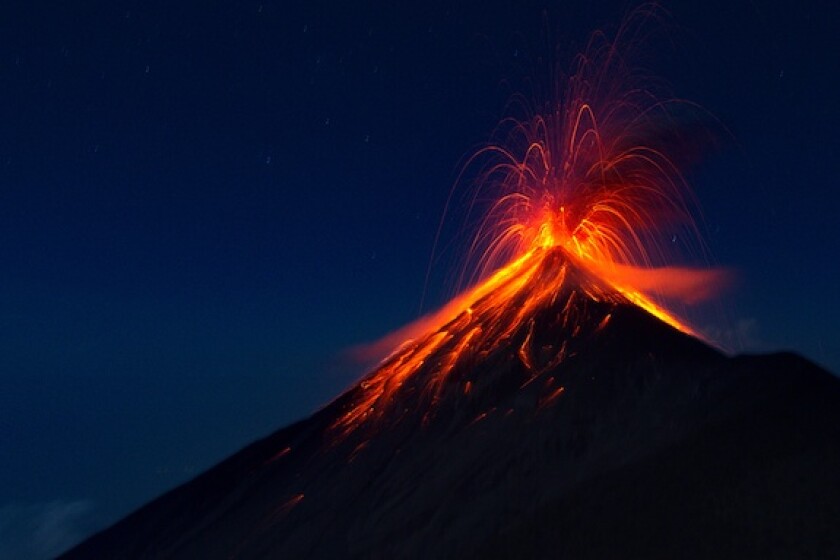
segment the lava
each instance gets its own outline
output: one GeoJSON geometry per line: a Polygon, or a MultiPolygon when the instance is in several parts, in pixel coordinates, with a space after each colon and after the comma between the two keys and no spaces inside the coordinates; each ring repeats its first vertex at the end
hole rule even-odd
{"type": "MultiPolygon", "coordinates": [[[[673,158],[675,144],[668,128],[675,123],[669,102],[662,102],[627,63],[626,46],[634,40],[638,22],[632,17],[610,42],[603,34],[594,34],[584,54],[578,56],[569,77],[556,80],[545,103],[534,108],[520,97],[516,99],[523,116],[506,118],[497,131],[498,140],[477,152],[464,167],[478,170],[469,206],[472,212],[483,196],[492,198],[469,248],[473,263],[461,276],[473,284],[436,312],[422,318],[367,348],[375,352],[396,348],[359,386],[335,427],[344,434],[373,419],[384,417],[400,391],[414,391],[427,406],[427,419],[445,386],[455,378],[463,395],[473,390],[475,380],[466,379],[471,360],[485,358],[510,345],[521,364],[535,377],[555,368],[574,353],[574,344],[605,329],[615,305],[635,305],[682,332],[699,337],[691,327],[664,306],[665,300],[691,304],[714,295],[726,278],[722,271],[671,265],[675,245],[703,255],[704,249],[694,218],[696,204],[673,158]],[[551,340],[536,340],[535,326],[540,315],[558,309],[551,340]]],[[[546,402],[552,402],[564,392],[563,388],[552,388],[546,402]]]]}

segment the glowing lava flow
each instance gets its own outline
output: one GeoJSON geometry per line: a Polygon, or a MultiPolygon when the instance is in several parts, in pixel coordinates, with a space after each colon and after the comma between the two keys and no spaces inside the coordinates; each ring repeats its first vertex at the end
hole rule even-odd
{"type": "MultiPolygon", "coordinates": [[[[436,312],[383,339],[377,348],[398,348],[356,389],[336,427],[345,434],[371,419],[383,417],[398,392],[412,392],[431,411],[454,372],[460,371],[461,393],[468,393],[474,382],[465,373],[473,361],[486,359],[502,348],[513,348],[520,362],[534,376],[552,369],[575,352],[575,345],[604,328],[617,304],[634,304],[680,331],[696,336],[693,330],[661,305],[662,297],[692,303],[711,295],[723,280],[722,272],[666,266],[675,241],[696,240],[686,249],[703,252],[693,220],[690,194],[668,151],[673,149],[673,116],[649,89],[639,86],[636,72],[627,66],[619,48],[634,28],[630,20],[611,43],[596,33],[569,79],[558,82],[547,103],[538,112],[519,99],[526,117],[502,121],[500,141],[478,152],[466,166],[480,166],[471,210],[482,192],[491,191],[496,201],[485,213],[470,252],[479,256],[474,285],[436,312]],[[547,324],[540,318],[548,312],[553,317],[547,324]]],[[[553,388],[553,400],[563,389],[553,388]]]]}
{"type": "MultiPolygon", "coordinates": [[[[678,329],[689,332],[688,328],[639,292],[610,283],[586,268],[581,260],[571,255],[563,247],[536,247],[497,271],[483,282],[457,297],[438,312],[408,327],[421,332],[406,341],[382,363],[375,372],[362,381],[352,403],[334,426],[346,434],[369,419],[382,417],[391,403],[398,401],[397,392],[416,393],[426,400],[428,416],[455,370],[468,370],[471,362],[488,358],[500,349],[513,347],[517,357],[533,377],[555,367],[574,353],[574,346],[605,327],[616,305],[633,303],[678,329]],[[540,314],[547,311],[554,311],[554,339],[533,341],[540,314]]],[[[467,375],[458,375],[464,393],[468,392],[472,382],[467,375]]],[[[397,336],[412,336],[411,331],[398,331],[397,336]]]]}

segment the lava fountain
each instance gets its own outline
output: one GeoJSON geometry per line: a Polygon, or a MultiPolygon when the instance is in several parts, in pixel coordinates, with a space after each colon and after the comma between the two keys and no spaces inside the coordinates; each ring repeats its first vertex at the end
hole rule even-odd
{"type": "Polygon", "coordinates": [[[496,140],[471,156],[464,168],[478,171],[468,206],[473,213],[482,197],[494,200],[484,211],[470,246],[471,264],[461,276],[472,285],[441,308],[366,348],[373,352],[392,351],[353,391],[335,429],[344,434],[390,413],[405,414],[408,410],[397,394],[412,393],[427,420],[443,390],[471,391],[470,363],[507,350],[535,377],[555,368],[575,354],[575,346],[605,328],[616,305],[635,305],[687,335],[701,336],[662,302],[694,303],[713,295],[726,279],[723,270],[672,266],[677,238],[690,252],[705,253],[695,220],[696,203],[675,161],[679,124],[673,108],[693,106],[684,101],[664,100],[626,60],[647,15],[635,12],[610,40],[602,33],[594,34],[583,53],[577,56],[568,75],[554,80],[545,103],[532,105],[521,95],[512,104],[522,115],[503,119],[495,135],[496,140]],[[400,411],[392,410],[398,400],[400,411]]]}

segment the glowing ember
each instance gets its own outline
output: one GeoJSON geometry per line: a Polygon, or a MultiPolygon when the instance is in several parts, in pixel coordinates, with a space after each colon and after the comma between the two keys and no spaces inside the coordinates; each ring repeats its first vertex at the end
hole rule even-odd
{"type": "MultiPolygon", "coordinates": [[[[438,311],[400,330],[371,347],[374,352],[397,347],[361,385],[335,427],[344,433],[385,414],[398,392],[413,392],[428,404],[426,418],[456,371],[468,371],[471,360],[486,358],[501,348],[513,347],[517,358],[534,378],[554,368],[574,354],[574,345],[606,328],[616,304],[634,304],[682,332],[697,336],[692,329],[663,307],[662,297],[690,304],[710,296],[723,280],[722,272],[666,266],[676,238],[696,240],[694,247],[703,250],[692,217],[689,191],[663,144],[663,125],[671,122],[667,106],[642,86],[619,52],[632,27],[625,25],[611,43],[596,33],[585,54],[578,57],[571,77],[557,84],[549,102],[539,111],[525,109],[526,117],[502,121],[503,140],[481,150],[468,162],[468,167],[481,166],[473,204],[482,192],[492,192],[496,202],[486,211],[470,251],[478,256],[474,285],[438,311]],[[553,313],[549,340],[534,328],[548,312],[553,313]]],[[[550,386],[542,406],[558,399],[565,389],[550,386]]],[[[475,380],[463,380],[457,388],[462,395],[474,391],[475,380]]]]}

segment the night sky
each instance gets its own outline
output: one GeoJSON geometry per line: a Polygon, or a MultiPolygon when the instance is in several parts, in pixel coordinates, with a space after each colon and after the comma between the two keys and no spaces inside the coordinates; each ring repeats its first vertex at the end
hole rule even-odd
{"type": "MultiPolygon", "coordinates": [[[[0,557],[43,557],[116,519],[251,442],[327,403],[361,373],[340,356],[346,347],[369,341],[417,317],[436,229],[460,163],[489,137],[511,92],[520,90],[555,44],[570,59],[595,28],[614,28],[631,4],[588,0],[481,2],[263,2],[208,2],[7,3],[0,8],[0,532],[0,557]]],[[[840,372],[837,209],[840,204],[837,8],[826,0],[664,2],[671,19],[654,25],[640,63],[668,82],[676,96],[700,103],[728,129],[686,174],[703,207],[702,227],[716,262],[735,271],[738,279],[705,327],[740,342],[740,351],[793,350],[840,372]]],[[[445,301],[460,254],[452,240],[463,209],[453,207],[425,295],[426,309],[445,301]]]]}

